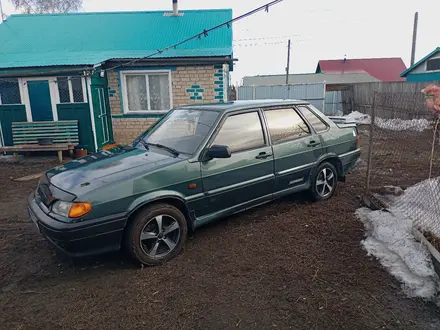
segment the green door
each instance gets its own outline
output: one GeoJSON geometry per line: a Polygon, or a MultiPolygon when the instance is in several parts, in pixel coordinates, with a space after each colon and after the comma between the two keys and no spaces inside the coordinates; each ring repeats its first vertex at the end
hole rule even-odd
{"type": "Polygon", "coordinates": [[[205,207],[197,216],[202,223],[219,214],[228,214],[272,199],[274,179],[272,148],[268,145],[261,122],[261,115],[257,110],[227,117],[211,145],[227,145],[232,153],[231,158],[223,159],[214,159],[201,163],[201,170],[205,199],[205,207]]]}
{"type": "Polygon", "coordinates": [[[47,80],[37,80],[33,81],[27,81],[27,84],[29,96],[32,118],[33,121],[53,121],[52,105],[51,100],[50,94],[49,83],[47,80]]]}
{"type": "Polygon", "coordinates": [[[98,149],[101,149],[103,146],[113,142],[113,135],[112,130],[111,117],[109,109],[109,104],[108,93],[107,88],[101,85],[92,85],[92,100],[93,104],[96,134],[98,149]]]}
{"type": "Polygon", "coordinates": [[[291,108],[282,108],[280,109],[271,109],[264,111],[268,127],[275,159],[274,163],[275,179],[275,186],[274,191],[275,197],[280,197],[308,187],[310,183],[310,176],[318,158],[322,155],[323,151],[320,138],[305,122],[295,109],[291,108]]]}

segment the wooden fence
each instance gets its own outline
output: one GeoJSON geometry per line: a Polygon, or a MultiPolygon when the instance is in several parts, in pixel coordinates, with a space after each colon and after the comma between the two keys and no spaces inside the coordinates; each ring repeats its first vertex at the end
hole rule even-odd
{"type": "MultiPolygon", "coordinates": [[[[352,111],[357,111],[371,115],[371,110],[373,106],[373,101],[375,92],[381,93],[385,93],[389,95],[401,95],[405,94],[404,102],[397,106],[401,111],[409,110],[424,113],[430,111],[426,108],[425,97],[420,91],[432,82],[415,83],[401,82],[374,82],[372,83],[368,83],[354,84],[342,91],[342,101],[346,106],[344,109],[344,113],[348,113],[352,111]]],[[[431,83],[439,84],[439,82],[433,82],[431,83]]],[[[397,104],[395,101],[393,104],[397,104]]]]}

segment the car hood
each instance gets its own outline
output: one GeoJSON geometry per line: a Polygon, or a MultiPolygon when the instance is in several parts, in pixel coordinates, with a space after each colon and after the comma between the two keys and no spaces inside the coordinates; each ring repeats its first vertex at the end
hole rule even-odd
{"type": "Polygon", "coordinates": [[[165,151],[158,150],[157,152],[124,146],[122,146],[89,155],[54,168],[45,173],[51,184],[65,191],[76,195],[90,191],[114,181],[135,176],[140,172],[145,173],[150,172],[168,165],[176,163],[185,159],[184,157],[176,157],[165,151]]]}

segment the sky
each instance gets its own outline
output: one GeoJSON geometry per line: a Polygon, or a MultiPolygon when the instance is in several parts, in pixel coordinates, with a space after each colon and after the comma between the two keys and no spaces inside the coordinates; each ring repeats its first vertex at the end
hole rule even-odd
{"type": "MultiPolygon", "coordinates": [[[[243,76],[273,74],[284,74],[287,62],[287,41],[291,38],[292,46],[290,68],[290,73],[314,73],[319,60],[348,58],[401,57],[408,67],[410,62],[413,22],[415,12],[419,11],[419,22],[416,55],[416,61],[424,57],[440,45],[440,28],[438,22],[438,14],[440,10],[440,0],[430,0],[406,3],[396,0],[371,0],[367,1],[337,0],[330,1],[320,0],[311,1],[285,0],[270,9],[269,14],[263,11],[234,24],[233,28],[234,40],[234,57],[238,59],[235,65],[231,80],[235,84],[240,83],[243,76]]],[[[170,10],[172,6],[172,0],[84,0],[83,11],[170,10]]],[[[179,0],[179,10],[193,9],[232,8],[235,17],[271,1],[265,0],[240,1],[236,0],[179,0]]],[[[15,11],[8,0],[1,0],[3,4],[4,13],[11,14],[15,11]]]]}

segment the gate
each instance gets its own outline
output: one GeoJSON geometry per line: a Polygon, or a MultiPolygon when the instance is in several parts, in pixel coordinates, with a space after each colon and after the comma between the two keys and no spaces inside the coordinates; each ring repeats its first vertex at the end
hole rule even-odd
{"type": "Polygon", "coordinates": [[[325,104],[325,83],[316,83],[312,84],[279,85],[273,86],[242,86],[238,87],[237,100],[277,99],[294,99],[307,101],[322,112],[324,112],[325,104]]]}

